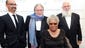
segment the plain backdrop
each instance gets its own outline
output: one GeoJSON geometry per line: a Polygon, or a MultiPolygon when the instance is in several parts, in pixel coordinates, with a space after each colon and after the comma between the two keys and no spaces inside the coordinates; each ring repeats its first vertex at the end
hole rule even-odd
{"type": "MultiPolygon", "coordinates": [[[[80,16],[80,20],[82,32],[83,38],[82,45],[81,43],[80,48],[85,48],[85,0],[16,0],[17,4],[17,9],[16,13],[18,13],[18,14],[23,16],[25,22],[27,15],[28,15],[32,14],[34,9],[34,6],[39,3],[41,3],[44,7],[45,10],[44,13],[45,16],[50,17],[48,16],[53,14],[56,15],[62,11],[61,7],[63,2],[66,1],[70,2],[71,4],[71,10],[74,12],[79,14],[80,16]]],[[[7,9],[5,3],[6,0],[0,0],[0,16],[1,16],[7,13],[7,9]]]]}

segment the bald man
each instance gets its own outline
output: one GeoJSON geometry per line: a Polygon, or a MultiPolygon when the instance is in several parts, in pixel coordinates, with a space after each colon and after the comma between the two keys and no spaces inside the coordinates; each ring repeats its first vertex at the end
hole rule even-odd
{"type": "Polygon", "coordinates": [[[71,6],[69,2],[64,2],[62,6],[62,13],[58,14],[57,16],[58,16],[60,20],[59,27],[60,28],[64,30],[66,34],[66,36],[69,40],[73,48],[79,48],[80,43],[81,45],[82,39],[82,34],[80,24],[80,18],[78,14],[71,12],[71,6]]]}
{"type": "Polygon", "coordinates": [[[15,13],[16,9],[17,9],[16,6],[17,6],[15,0],[6,0],[6,6],[8,10],[8,13],[0,17],[0,43],[2,47],[3,48],[25,48],[26,44],[26,34],[24,30],[24,22],[23,17],[15,13]],[[5,38],[4,36],[5,34],[5,38]]]}

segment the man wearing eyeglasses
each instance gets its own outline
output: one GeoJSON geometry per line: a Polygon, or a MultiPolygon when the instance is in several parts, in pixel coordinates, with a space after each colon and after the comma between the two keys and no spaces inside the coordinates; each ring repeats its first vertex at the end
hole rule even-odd
{"type": "Polygon", "coordinates": [[[72,48],[79,48],[80,43],[81,45],[82,39],[82,34],[80,24],[80,16],[78,14],[71,12],[71,6],[69,2],[64,2],[62,6],[63,11],[61,11],[63,12],[57,15],[58,16],[60,20],[59,27],[60,28],[64,30],[66,34],[66,36],[69,40],[72,46],[72,48]]]}
{"type": "Polygon", "coordinates": [[[31,15],[29,17],[28,15],[25,23],[26,31],[28,31],[28,44],[29,48],[39,48],[40,46],[40,44],[41,40],[40,42],[41,38],[41,32],[42,32],[48,28],[48,26],[46,22],[47,18],[48,17],[44,16],[43,12],[44,14],[44,8],[42,4],[36,4],[34,8],[34,13],[31,15]]]}
{"type": "Polygon", "coordinates": [[[0,43],[2,47],[3,48],[25,48],[26,44],[26,34],[24,30],[24,22],[23,17],[15,13],[17,8],[15,7],[17,6],[15,0],[6,0],[6,6],[8,10],[8,13],[2,16],[0,22],[0,43]],[[5,38],[4,36],[5,34],[5,38]]]}

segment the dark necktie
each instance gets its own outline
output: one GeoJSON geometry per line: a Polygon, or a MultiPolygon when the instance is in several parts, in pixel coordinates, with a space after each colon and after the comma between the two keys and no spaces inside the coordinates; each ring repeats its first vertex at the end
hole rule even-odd
{"type": "Polygon", "coordinates": [[[16,18],[14,14],[13,16],[16,24],[16,29],[18,27],[18,23],[16,18]]]}

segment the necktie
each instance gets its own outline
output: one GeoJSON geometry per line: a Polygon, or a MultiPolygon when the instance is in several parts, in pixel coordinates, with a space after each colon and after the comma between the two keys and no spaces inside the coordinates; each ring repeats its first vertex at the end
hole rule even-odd
{"type": "Polygon", "coordinates": [[[18,23],[16,18],[14,14],[13,16],[16,24],[16,29],[18,27],[18,23]]]}

